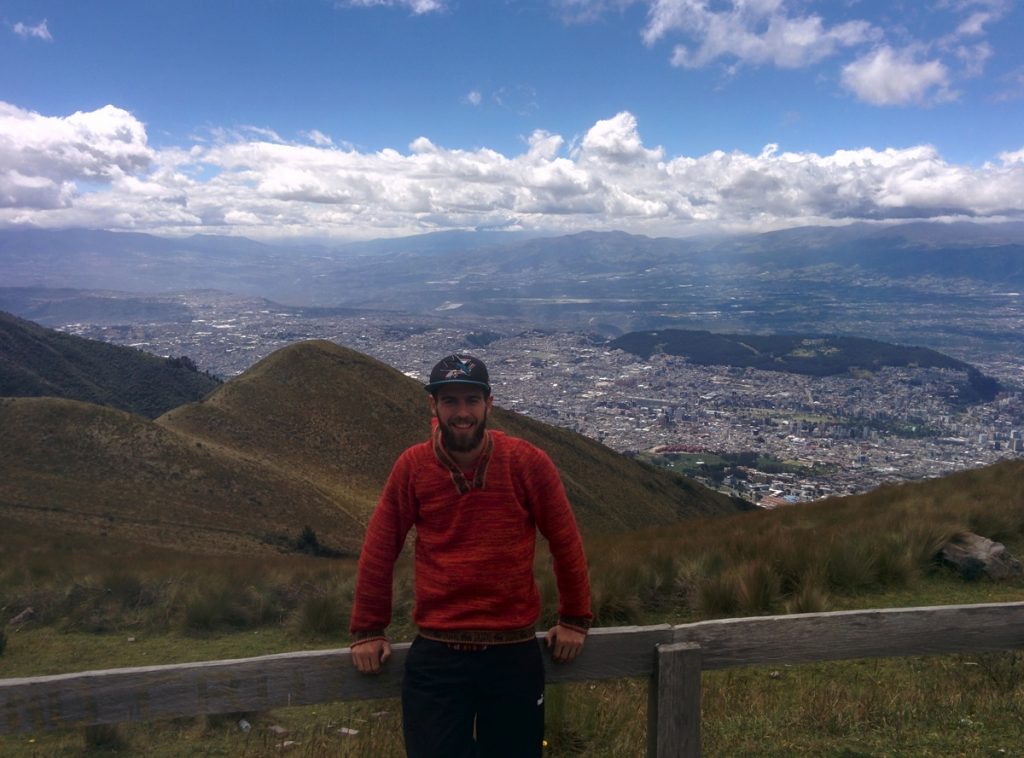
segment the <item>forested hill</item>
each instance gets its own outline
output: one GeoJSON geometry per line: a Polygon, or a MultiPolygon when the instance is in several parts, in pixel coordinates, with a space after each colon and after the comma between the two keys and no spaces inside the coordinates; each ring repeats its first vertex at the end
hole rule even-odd
{"type": "Polygon", "coordinates": [[[833,336],[720,334],[704,331],[666,329],[655,331],[631,332],[611,341],[610,346],[646,358],[656,354],[681,356],[698,365],[719,365],[820,376],[836,375],[858,369],[871,371],[886,367],[900,367],[947,368],[966,372],[968,381],[961,395],[964,402],[991,401],[1001,388],[996,380],[986,376],[969,364],[928,348],[897,345],[864,338],[833,336]]]}
{"type": "Polygon", "coordinates": [[[0,310],[0,397],[55,397],[104,405],[154,418],[177,406],[200,399],[220,384],[219,380],[198,371],[189,358],[161,358],[139,350],[82,338],[46,328],[0,310]]]}

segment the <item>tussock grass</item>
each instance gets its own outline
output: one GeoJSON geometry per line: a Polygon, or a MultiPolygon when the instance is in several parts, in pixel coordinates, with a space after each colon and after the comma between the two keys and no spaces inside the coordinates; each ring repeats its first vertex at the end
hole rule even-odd
{"type": "Polygon", "coordinates": [[[622,536],[594,538],[588,545],[598,618],[610,617],[632,624],[671,608],[676,619],[823,610],[861,595],[917,586],[921,579],[941,570],[934,561],[938,551],[954,534],[970,530],[999,541],[1012,542],[1024,539],[1024,462],[1012,462],[982,470],[965,472],[941,480],[885,487],[866,495],[802,505],[774,511],[746,513],[718,519],[697,520],[622,536]]]}

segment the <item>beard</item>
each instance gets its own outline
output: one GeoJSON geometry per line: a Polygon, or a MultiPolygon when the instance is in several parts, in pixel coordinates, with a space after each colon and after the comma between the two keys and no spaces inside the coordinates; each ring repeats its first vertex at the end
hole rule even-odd
{"type": "Polygon", "coordinates": [[[476,425],[469,430],[456,430],[439,420],[438,424],[441,431],[443,445],[448,452],[467,453],[476,449],[482,443],[486,427],[486,415],[476,425]]]}

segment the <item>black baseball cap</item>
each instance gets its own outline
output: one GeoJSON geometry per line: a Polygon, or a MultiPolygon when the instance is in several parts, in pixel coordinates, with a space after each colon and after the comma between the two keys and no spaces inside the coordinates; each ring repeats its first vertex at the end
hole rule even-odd
{"type": "Polygon", "coordinates": [[[426,391],[433,393],[442,386],[454,384],[464,384],[482,387],[486,394],[490,395],[489,375],[486,366],[479,358],[465,354],[453,354],[444,358],[435,365],[430,374],[429,381],[425,387],[426,391]]]}

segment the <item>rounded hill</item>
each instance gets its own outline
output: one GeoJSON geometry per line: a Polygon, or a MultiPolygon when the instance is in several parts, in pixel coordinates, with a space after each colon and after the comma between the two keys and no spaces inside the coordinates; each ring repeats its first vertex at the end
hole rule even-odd
{"type": "MultiPolygon", "coordinates": [[[[177,408],[156,421],[160,426],[253,456],[309,479],[325,491],[350,501],[361,499],[361,513],[368,519],[395,459],[408,446],[427,439],[430,427],[427,399],[422,385],[383,363],[355,351],[324,341],[307,341],[282,348],[200,402],[177,408]]],[[[490,425],[526,439],[544,449],[557,464],[582,526],[603,532],[671,522],[691,516],[730,513],[738,508],[732,500],[684,478],[625,457],[588,438],[495,407],[490,425]]]]}

